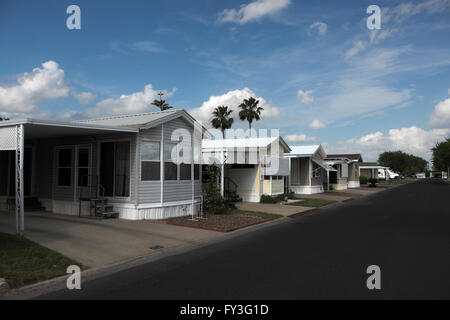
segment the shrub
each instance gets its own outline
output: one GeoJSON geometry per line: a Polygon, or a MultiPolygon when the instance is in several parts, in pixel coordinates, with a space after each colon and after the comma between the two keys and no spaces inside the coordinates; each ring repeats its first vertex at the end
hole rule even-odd
{"type": "Polygon", "coordinates": [[[269,203],[273,204],[281,202],[286,200],[286,198],[290,199],[294,198],[292,194],[282,194],[277,196],[263,195],[261,196],[260,203],[269,203]]]}
{"type": "Polygon", "coordinates": [[[260,203],[277,203],[277,199],[276,198],[269,195],[262,195],[260,201],[260,203]]]}
{"type": "Polygon", "coordinates": [[[370,178],[369,180],[368,178],[369,186],[370,187],[376,187],[376,182],[377,184],[378,180],[374,178],[370,178]]]}
{"type": "Polygon", "coordinates": [[[359,181],[360,179],[360,184],[367,184],[368,180],[369,179],[365,176],[360,176],[359,181]]]}
{"type": "Polygon", "coordinates": [[[203,199],[204,211],[211,214],[225,214],[229,213],[228,207],[225,200],[220,193],[220,191],[217,185],[217,181],[218,171],[216,167],[212,166],[208,166],[206,169],[207,180],[205,184],[203,184],[203,199]]]}

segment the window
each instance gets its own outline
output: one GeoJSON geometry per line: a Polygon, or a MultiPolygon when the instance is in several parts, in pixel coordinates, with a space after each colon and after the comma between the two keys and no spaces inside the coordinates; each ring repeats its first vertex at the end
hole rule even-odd
{"type": "Polygon", "coordinates": [[[58,176],[57,183],[58,181],[58,186],[71,186],[72,163],[72,149],[68,148],[60,148],[62,149],[58,149],[57,158],[58,156],[58,173],[57,171],[58,176]]]}
{"type": "Polygon", "coordinates": [[[181,165],[180,163],[180,180],[191,180],[191,164],[182,163],[181,165]]]}
{"type": "Polygon", "coordinates": [[[164,143],[164,176],[165,180],[177,180],[178,178],[178,166],[177,157],[178,151],[177,144],[168,143],[164,143]]]}
{"type": "Polygon", "coordinates": [[[264,176],[264,180],[270,180],[270,176],[266,175],[264,176]]]}
{"type": "Polygon", "coordinates": [[[141,146],[141,181],[156,181],[160,180],[160,142],[154,142],[144,141],[141,146]]]}
{"type": "Polygon", "coordinates": [[[85,187],[89,186],[89,149],[87,148],[79,148],[78,151],[78,186],[85,187]]]}
{"type": "Polygon", "coordinates": [[[198,164],[194,164],[194,180],[199,180],[200,178],[200,165],[198,164]]]}

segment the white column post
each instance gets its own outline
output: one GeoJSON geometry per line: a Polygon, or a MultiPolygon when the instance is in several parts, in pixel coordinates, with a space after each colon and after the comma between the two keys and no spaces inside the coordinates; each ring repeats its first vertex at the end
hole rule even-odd
{"type": "Polygon", "coordinates": [[[160,194],[161,200],[160,198],[161,208],[163,205],[164,201],[163,196],[164,198],[164,124],[161,124],[161,130],[160,149],[160,185],[161,191],[160,189],[160,194]]]}
{"type": "Polygon", "coordinates": [[[311,158],[307,158],[309,159],[308,165],[309,177],[309,186],[312,186],[312,162],[311,158]]]}
{"type": "Polygon", "coordinates": [[[195,195],[194,175],[194,151],[195,137],[194,139],[195,131],[195,126],[194,124],[194,129],[192,133],[191,140],[191,158],[190,156],[191,162],[191,181],[192,203],[191,207],[192,213],[192,219],[194,219],[194,205],[195,199],[194,201],[195,195]]]}
{"type": "Polygon", "coordinates": [[[23,172],[24,150],[24,128],[23,124],[20,125],[16,126],[17,137],[16,144],[16,163],[15,167],[16,171],[16,177],[15,184],[16,190],[15,194],[16,210],[16,232],[22,236],[24,232],[24,197],[23,172]]]}
{"type": "Polygon", "coordinates": [[[329,193],[330,189],[330,171],[328,170],[326,170],[327,174],[327,190],[329,193]]]}
{"type": "Polygon", "coordinates": [[[137,210],[137,208],[139,204],[139,188],[142,174],[141,169],[141,156],[140,158],[141,153],[140,134],[140,132],[138,132],[135,137],[136,141],[135,143],[136,153],[135,166],[136,166],[135,170],[136,174],[135,181],[135,206],[137,210]]]}
{"type": "Polygon", "coordinates": [[[292,191],[291,190],[291,185],[292,185],[291,183],[292,177],[291,164],[292,158],[289,157],[288,160],[289,158],[289,168],[288,183],[288,192],[292,191]]]}
{"type": "Polygon", "coordinates": [[[225,159],[224,150],[222,150],[221,160],[222,164],[221,169],[221,194],[223,198],[224,196],[224,184],[225,166],[225,159]]]}

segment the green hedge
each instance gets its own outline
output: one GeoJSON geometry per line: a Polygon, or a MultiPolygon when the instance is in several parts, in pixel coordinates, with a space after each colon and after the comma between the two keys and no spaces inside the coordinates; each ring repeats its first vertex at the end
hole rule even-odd
{"type": "Polygon", "coordinates": [[[359,180],[360,178],[360,184],[367,184],[368,180],[369,179],[365,176],[360,176],[359,180]]]}
{"type": "Polygon", "coordinates": [[[261,196],[260,203],[269,203],[273,204],[285,201],[286,198],[291,199],[293,199],[293,195],[291,194],[282,194],[277,196],[263,195],[261,196]]]}

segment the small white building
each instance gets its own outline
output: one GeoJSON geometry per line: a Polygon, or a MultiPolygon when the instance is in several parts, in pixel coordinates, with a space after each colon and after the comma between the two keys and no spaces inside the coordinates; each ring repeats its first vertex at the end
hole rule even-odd
{"type": "Polygon", "coordinates": [[[172,110],[110,117],[73,122],[63,122],[51,120],[25,119],[0,122],[0,210],[15,209],[17,215],[23,218],[25,209],[51,211],[55,213],[82,216],[116,215],[120,218],[132,220],[157,219],[188,215],[200,208],[202,196],[200,146],[203,135],[209,136],[206,130],[191,116],[184,110],[172,110]]]}
{"type": "Polygon", "coordinates": [[[289,189],[296,194],[310,194],[321,193],[329,190],[329,182],[330,172],[334,172],[337,170],[325,163],[326,153],[321,145],[311,145],[307,146],[291,146],[291,152],[284,155],[290,160],[290,178],[289,189]]]}
{"type": "Polygon", "coordinates": [[[289,152],[290,148],[281,137],[256,137],[254,138],[232,139],[220,139],[216,140],[204,139],[202,142],[202,152],[203,164],[216,165],[220,167],[222,172],[220,182],[222,195],[229,200],[236,196],[247,202],[259,202],[262,195],[278,195],[286,192],[289,173],[289,160],[283,157],[284,153],[289,152]]]}
{"type": "Polygon", "coordinates": [[[359,165],[363,162],[361,154],[328,154],[326,158],[326,162],[331,166],[336,169],[336,172],[332,172],[330,176],[330,185],[333,190],[344,190],[348,188],[360,188],[359,173],[359,165]]]}

